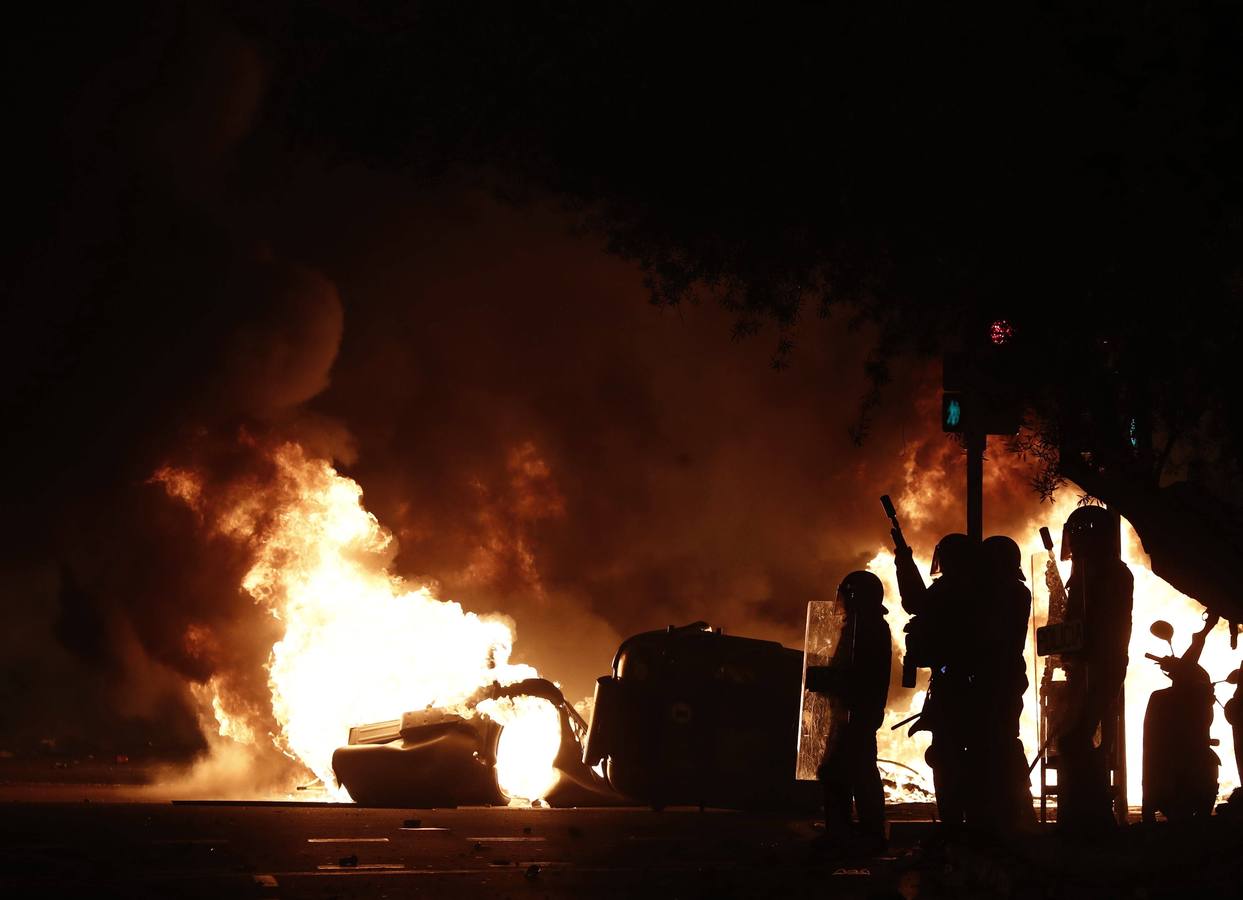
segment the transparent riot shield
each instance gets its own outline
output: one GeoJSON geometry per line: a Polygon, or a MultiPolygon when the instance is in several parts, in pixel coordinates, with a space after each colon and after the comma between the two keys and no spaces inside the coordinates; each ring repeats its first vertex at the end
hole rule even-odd
{"type": "Polygon", "coordinates": [[[1049,657],[1049,662],[1056,668],[1061,662],[1056,658],[1059,654],[1076,652],[1083,647],[1083,629],[1082,616],[1072,615],[1068,609],[1064,575],[1051,552],[1035,554],[1031,559],[1032,579],[1031,585],[1034,617],[1037,624],[1036,633],[1036,650],[1038,656],[1049,657]]]}
{"type": "Polygon", "coordinates": [[[1053,742],[1065,716],[1067,698],[1065,693],[1066,677],[1061,654],[1068,648],[1075,649],[1076,638],[1081,643],[1081,622],[1067,622],[1067,605],[1063,574],[1056,560],[1048,552],[1038,552],[1030,558],[1032,609],[1036,660],[1034,671],[1040,715],[1037,739],[1040,745],[1042,762],[1053,742]]]}
{"type": "Polygon", "coordinates": [[[826,695],[808,690],[808,671],[817,667],[829,667],[842,662],[837,656],[844,626],[844,612],[840,604],[834,601],[810,601],[808,605],[803,669],[802,696],[795,776],[797,780],[816,780],[819,765],[833,736],[834,722],[841,719],[841,714],[835,715],[836,702],[826,695]]]}

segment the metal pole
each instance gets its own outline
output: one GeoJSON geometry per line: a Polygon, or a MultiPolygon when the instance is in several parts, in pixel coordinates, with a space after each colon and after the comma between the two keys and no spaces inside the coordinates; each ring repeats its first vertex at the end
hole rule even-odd
{"type": "Polygon", "coordinates": [[[973,431],[966,432],[967,466],[967,534],[973,540],[978,541],[982,540],[983,459],[987,438],[985,434],[973,431]]]}
{"type": "Polygon", "coordinates": [[[1115,744],[1115,796],[1114,809],[1116,819],[1123,825],[1127,824],[1129,813],[1129,802],[1127,793],[1128,781],[1126,746],[1125,683],[1119,691],[1117,706],[1117,734],[1115,744]]]}

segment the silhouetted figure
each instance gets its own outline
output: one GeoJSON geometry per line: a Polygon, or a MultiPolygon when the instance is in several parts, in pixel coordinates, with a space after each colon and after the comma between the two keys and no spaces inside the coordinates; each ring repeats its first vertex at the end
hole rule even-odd
{"type": "Polygon", "coordinates": [[[876,576],[863,570],[849,573],[838,588],[837,601],[843,605],[845,616],[840,641],[828,666],[809,670],[809,689],[833,697],[834,721],[818,775],[824,787],[826,832],[831,839],[853,849],[870,851],[884,848],[884,794],[877,766],[876,732],[883,722],[890,680],[891,638],[883,602],[883,585],[876,576]],[[853,801],[859,815],[858,841],[852,840],[851,807],[853,801]]]}
{"type": "MultiPolygon", "coordinates": [[[[1221,618],[1214,614],[1208,617],[1202,630],[1193,635],[1189,646],[1181,657],[1145,655],[1158,663],[1172,682],[1171,687],[1151,693],[1145,715],[1143,738],[1143,820],[1152,823],[1158,810],[1171,822],[1211,815],[1217,795],[1219,759],[1212,749],[1210,731],[1214,713],[1215,695],[1209,675],[1198,663],[1207,635],[1221,618]]],[[[1153,624],[1152,633],[1171,641],[1173,630],[1168,622],[1158,622],[1153,624]]]]}
{"type": "MultiPolygon", "coordinates": [[[[1234,757],[1236,761],[1236,771],[1243,774],[1243,665],[1228,675],[1227,681],[1235,686],[1234,695],[1225,703],[1224,714],[1227,722],[1231,725],[1234,757]]],[[[1222,814],[1243,818],[1243,786],[1234,790],[1226,803],[1217,811],[1222,814]]]]}
{"type": "Polygon", "coordinates": [[[914,564],[910,547],[896,551],[895,561],[903,608],[914,616],[907,626],[907,654],[913,656],[918,666],[931,668],[929,688],[920,720],[913,730],[930,730],[933,738],[925,757],[932,769],[940,819],[949,826],[962,825],[965,815],[965,789],[971,704],[973,610],[976,603],[979,546],[966,535],[957,533],[944,536],[934,551],[931,574],[938,577],[926,588],[914,564]]]}
{"type": "Polygon", "coordinates": [[[1027,764],[1020,736],[1020,719],[1028,683],[1024,655],[1032,599],[1021,566],[1021,552],[1017,543],[1007,536],[992,536],[983,541],[978,601],[975,607],[974,645],[972,649],[972,709],[967,747],[971,773],[967,819],[972,825],[1008,831],[1034,823],[1027,764]]]}
{"type": "Polygon", "coordinates": [[[1103,507],[1088,506],[1075,509],[1064,525],[1061,558],[1072,560],[1072,572],[1067,585],[1067,621],[1078,619],[1083,623],[1083,650],[1065,656],[1068,704],[1067,721],[1059,739],[1058,821],[1067,830],[1087,832],[1110,828],[1115,824],[1110,787],[1110,755],[1115,751],[1118,704],[1128,662],[1134,578],[1120,557],[1120,532],[1117,518],[1103,507]],[[1099,744],[1094,740],[1100,729],[1099,744]]]}

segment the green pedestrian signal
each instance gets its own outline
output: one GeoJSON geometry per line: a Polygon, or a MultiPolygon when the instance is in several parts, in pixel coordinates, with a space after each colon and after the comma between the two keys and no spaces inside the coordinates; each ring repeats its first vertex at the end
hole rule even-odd
{"type": "Polygon", "coordinates": [[[1023,422],[1024,408],[1018,389],[1021,378],[1019,359],[1012,351],[1013,326],[1003,321],[993,323],[992,342],[982,347],[973,347],[970,351],[946,353],[943,359],[941,424],[943,432],[994,435],[1012,435],[1018,433],[1023,422]]]}
{"type": "Polygon", "coordinates": [[[962,405],[960,397],[956,392],[945,392],[942,396],[942,430],[948,432],[962,432],[962,405]]]}
{"type": "Polygon", "coordinates": [[[961,421],[961,407],[958,399],[949,399],[947,406],[945,423],[947,427],[952,428],[957,427],[961,421]]]}

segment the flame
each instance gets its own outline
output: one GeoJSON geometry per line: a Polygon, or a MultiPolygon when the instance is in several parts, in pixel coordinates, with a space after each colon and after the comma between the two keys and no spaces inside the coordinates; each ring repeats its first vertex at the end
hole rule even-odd
{"type": "MultiPolygon", "coordinates": [[[[894,760],[907,768],[898,774],[919,787],[919,796],[915,797],[899,789],[896,776],[894,788],[885,783],[886,801],[892,803],[931,800],[933,780],[931,768],[923,757],[931,741],[930,733],[922,730],[909,737],[910,724],[896,730],[892,727],[922,710],[928,686],[928,670],[919,669],[915,691],[905,692],[891,685],[884,723],[877,733],[878,758],[894,760]]],[[[911,617],[900,605],[892,551],[881,549],[865,568],[877,575],[884,585],[888,621],[891,632],[901,650],[903,629],[911,617]]],[[[916,562],[926,572],[930,564],[917,555],[916,562]]]]}
{"type": "Polygon", "coordinates": [[[887,759],[878,756],[877,765],[882,781],[886,802],[891,803],[930,803],[936,800],[931,780],[923,774],[901,763],[887,759]]]}
{"type": "Polygon", "coordinates": [[[546,699],[521,697],[487,700],[479,703],[479,710],[503,726],[498,742],[496,768],[498,782],[507,796],[531,800],[545,797],[560,777],[553,763],[560,747],[561,736],[560,713],[546,699]]]}
{"type": "MultiPolygon", "coordinates": [[[[285,626],[282,638],[274,645],[267,665],[272,714],[280,730],[272,737],[276,748],[307,767],[333,791],[332,752],[345,742],[351,725],[394,718],[404,710],[462,705],[479,687],[495,682],[507,684],[539,674],[530,666],[509,663],[514,634],[508,619],[465,612],[458,603],[439,600],[427,586],[411,586],[387,570],[396,550],[392,537],[361,504],[362,488],[325,461],[308,457],[299,445],[287,442],[270,452],[277,476],[269,483],[248,483],[234,487],[215,503],[204,502],[203,479],[191,470],[166,467],[154,475],[169,494],[206,515],[215,510],[208,527],[251,546],[255,560],[240,586],[285,626]]],[[[519,701],[479,708],[503,725],[496,769],[502,790],[514,798],[539,799],[556,781],[552,763],[560,737],[559,715],[547,701],[519,701]]],[[[255,728],[230,708],[216,683],[205,685],[221,733],[243,743],[254,743],[255,728]]]]}
{"type": "MultiPolygon", "coordinates": [[[[1174,651],[1180,654],[1186,649],[1192,635],[1203,627],[1204,606],[1153,573],[1150,561],[1133,526],[1122,519],[1122,557],[1135,579],[1129,661],[1125,685],[1125,710],[1128,802],[1136,806],[1142,798],[1142,746],[1143,722],[1150,693],[1168,687],[1170,682],[1157,665],[1144,657],[1146,651],[1164,656],[1170,649],[1150,634],[1149,625],[1158,618],[1168,620],[1175,628],[1174,651]]],[[[1227,625],[1223,621],[1209,634],[1199,662],[1213,680],[1223,679],[1237,664],[1229,648],[1227,625]]],[[[1229,749],[1233,744],[1232,731],[1218,709],[1211,728],[1211,736],[1220,740],[1219,796],[1226,797],[1240,781],[1229,749]]],[[[1060,526],[1077,505],[1074,496],[1065,496],[1046,515],[1057,548],[1061,546],[1060,526]]],[[[1023,546],[1039,558],[1039,569],[1028,579],[1042,578],[1046,554],[1037,534],[1040,522],[1032,520],[1023,546]]],[[[1034,709],[1037,699],[1033,688],[1025,705],[1024,742],[1031,745],[1030,759],[1035,753],[1034,709]],[[1027,726],[1028,710],[1032,711],[1030,733],[1027,726]]],[[[1045,622],[1046,610],[1041,602],[1035,611],[1037,625],[1045,622]]],[[[1058,562],[1064,580],[1069,578],[1071,564],[1058,562]]],[[[1032,672],[1032,649],[1029,643],[1027,663],[1032,672]]],[[[1033,593],[1043,601],[1043,591],[1033,593]]]]}
{"type": "Polygon", "coordinates": [[[257,743],[254,728],[239,716],[230,714],[222,701],[220,685],[214,677],[205,685],[195,685],[195,693],[202,702],[209,703],[221,737],[226,737],[240,744],[253,745],[257,743]]]}
{"type": "MultiPolygon", "coordinates": [[[[240,586],[284,626],[284,635],[273,647],[267,664],[272,716],[279,729],[270,739],[278,749],[313,772],[332,790],[331,756],[354,724],[391,719],[402,711],[435,706],[458,707],[480,687],[495,681],[503,684],[538,675],[532,667],[509,663],[514,634],[509,619],[465,612],[459,604],[438,599],[427,586],[412,586],[387,570],[397,548],[392,537],[362,505],[362,488],[323,460],[308,457],[299,445],[287,442],[269,452],[276,474],[269,482],[244,482],[210,497],[203,476],[189,468],[164,467],[153,476],[171,497],[194,509],[211,531],[248,544],[255,560],[240,586]]],[[[1166,652],[1146,628],[1156,617],[1171,621],[1176,631],[1175,651],[1181,652],[1201,623],[1202,606],[1154,575],[1134,529],[1124,521],[1123,557],[1135,576],[1133,624],[1127,680],[1128,796],[1133,804],[1141,797],[1143,718],[1148,695],[1168,684],[1158,667],[1144,659],[1144,652],[1166,652]]],[[[502,724],[495,768],[502,791],[514,799],[536,800],[546,795],[558,779],[553,763],[560,743],[559,713],[545,700],[523,697],[481,703],[476,710],[502,724]]],[[[879,756],[900,763],[887,778],[896,784],[886,790],[891,801],[926,799],[931,790],[931,772],[923,757],[930,738],[926,731],[910,737],[889,727],[921,709],[928,673],[921,671],[915,692],[892,691],[885,724],[878,734],[879,756]]],[[[258,745],[267,730],[214,679],[194,690],[217,722],[220,734],[242,745],[258,745]]],[[[917,477],[912,469],[897,505],[906,523],[926,522],[948,497],[945,478],[917,477]]],[[[1014,538],[1040,563],[1030,576],[1041,577],[1045,556],[1037,530],[1047,523],[1060,543],[1060,527],[1076,504],[1068,491],[1055,505],[1041,509],[1014,538]]],[[[891,631],[898,638],[909,618],[899,604],[891,551],[882,548],[866,566],[885,583],[891,631]]],[[[1030,685],[1021,720],[1021,736],[1029,760],[1036,754],[1039,669],[1030,640],[1026,651],[1030,685]]],[[[1206,644],[1200,663],[1215,681],[1236,667],[1221,624],[1206,644]]],[[[1233,762],[1231,729],[1218,713],[1211,734],[1221,742],[1220,794],[1227,795],[1240,781],[1233,762]]],[[[1045,621],[1038,590],[1034,624],[1045,621]]],[[[930,560],[917,556],[917,563],[926,573],[930,560]]]]}
{"type": "MultiPolygon", "coordinates": [[[[1147,627],[1158,618],[1167,620],[1175,627],[1175,651],[1180,654],[1203,624],[1203,605],[1180,592],[1152,572],[1150,561],[1134,528],[1123,519],[1123,559],[1135,577],[1130,658],[1126,679],[1127,793],[1130,805],[1138,805],[1142,796],[1142,738],[1144,717],[1149,694],[1170,685],[1158,666],[1145,659],[1145,651],[1165,656],[1169,648],[1150,635],[1147,627]]],[[[932,785],[931,770],[923,759],[931,737],[923,731],[908,739],[905,728],[893,733],[888,727],[921,709],[928,673],[921,669],[916,691],[906,696],[892,690],[885,725],[878,734],[879,756],[901,762],[923,776],[923,786],[932,785]]],[[[1069,490],[1049,507],[1044,507],[1014,536],[1029,560],[1035,557],[1037,565],[1027,572],[1030,587],[1041,584],[1047,555],[1039,537],[1039,527],[1049,525],[1056,547],[1060,547],[1061,527],[1078,502],[1069,490]]],[[[1044,662],[1034,656],[1034,631],[1030,631],[1025,658],[1030,683],[1020,722],[1020,733],[1029,762],[1038,753],[1038,685],[1044,662]]],[[[866,567],[884,582],[891,630],[898,643],[909,615],[901,609],[891,550],[881,549],[866,567]]],[[[1213,680],[1221,679],[1238,666],[1237,654],[1229,650],[1227,625],[1223,622],[1209,635],[1199,662],[1213,680]]],[[[1210,734],[1220,742],[1219,796],[1225,798],[1240,783],[1234,762],[1232,729],[1217,709],[1210,734]]],[[[925,521],[923,502],[934,502],[940,480],[925,479],[899,501],[899,510],[913,521],[925,521]]],[[[1046,618],[1046,594],[1037,588],[1034,592],[1034,625],[1042,625],[1046,618]]],[[[1032,792],[1039,797],[1039,767],[1032,771],[1032,792]]],[[[917,556],[916,561],[923,573],[930,569],[930,558],[917,556]]],[[[1233,687],[1219,684],[1218,696],[1224,703],[1233,687]]],[[[1070,575],[1069,563],[1058,563],[1064,580],[1070,575]]],[[[888,792],[891,801],[901,801],[895,792],[888,792]]]]}

